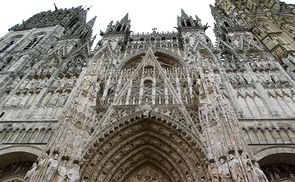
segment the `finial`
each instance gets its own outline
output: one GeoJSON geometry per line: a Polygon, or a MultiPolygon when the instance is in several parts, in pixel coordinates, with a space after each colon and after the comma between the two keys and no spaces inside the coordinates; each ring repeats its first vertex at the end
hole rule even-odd
{"type": "Polygon", "coordinates": [[[127,12],[126,15],[122,18],[121,22],[128,22],[129,18],[129,14],[127,12]]]}
{"type": "Polygon", "coordinates": [[[188,16],[182,8],[181,10],[181,16],[184,17],[188,17],[188,16]]]}
{"type": "Polygon", "coordinates": [[[155,26],[154,28],[152,28],[153,33],[156,33],[157,29],[155,26]]]}
{"type": "Polygon", "coordinates": [[[55,11],[59,10],[58,9],[58,8],[54,2],[55,11]]]}

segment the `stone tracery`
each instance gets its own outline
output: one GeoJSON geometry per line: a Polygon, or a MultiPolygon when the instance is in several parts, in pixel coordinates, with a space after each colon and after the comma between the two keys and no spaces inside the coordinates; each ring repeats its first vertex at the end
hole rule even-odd
{"type": "Polygon", "coordinates": [[[100,140],[100,139],[89,148],[84,157],[88,164],[82,170],[85,178],[96,181],[113,181],[125,181],[123,176],[127,176],[140,165],[146,166],[150,163],[157,166],[163,171],[169,171],[169,174],[164,174],[169,176],[168,181],[189,181],[200,180],[200,176],[205,177],[203,166],[204,154],[201,154],[199,146],[193,146],[173,131],[173,129],[160,121],[151,118],[149,119],[138,119],[138,121],[134,121],[119,129],[112,132],[106,139],[100,140]],[[200,167],[200,171],[194,171],[191,166],[200,167]],[[101,166],[110,166],[105,169],[101,166]],[[101,169],[101,171],[97,171],[97,169],[101,169]]]}
{"type": "MultiPolygon", "coordinates": [[[[285,65],[292,63],[292,54],[285,51],[291,49],[293,45],[276,45],[284,42],[273,23],[281,21],[276,16],[274,21],[259,22],[261,17],[254,20],[259,26],[252,30],[247,21],[252,18],[237,15],[245,12],[234,9],[242,4],[237,1],[233,3],[229,1],[220,1],[211,9],[216,19],[217,47],[213,45],[206,35],[207,24],[203,26],[199,18],[187,15],[183,10],[178,18],[177,32],[158,32],[156,28],[150,33],[135,34],[131,33],[128,14],[119,21],[110,23],[105,32],[101,31],[102,38],[92,53],[90,49],[93,42],[91,35],[95,18],[85,23],[86,13],[81,7],[70,10],[61,10],[57,9],[53,12],[43,12],[20,25],[15,26],[1,44],[0,57],[0,82],[6,86],[0,87],[1,103],[0,109],[4,110],[0,115],[0,139],[1,145],[40,145],[44,150],[25,177],[33,181],[54,180],[61,182],[82,180],[89,181],[162,181],[166,182],[181,181],[267,181],[264,171],[269,180],[293,180],[293,165],[262,164],[263,173],[254,159],[256,151],[262,151],[269,146],[287,146],[291,148],[294,141],[294,128],[292,124],[294,113],[294,81],[290,70],[286,70],[276,61],[283,61],[285,65]],[[52,27],[42,27],[41,23],[36,23],[36,29],[28,30],[39,17],[46,25],[56,25],[52,27]],[[11,38],[19,35],[20,39],[10,42],[11,38]],[[274,48],[267,53],[266,48],[274,48]],[[287,55],[289,59],[279,59],[287,55]],[[60,24],[55,20],[62,20],[60,24]]],[[[266,11],[258,7],[259,14],[266,11]]],[[[281,26],[290,31],[290,26],[281,26]]],[[[272,13],[267,10],[267,16],[272,13]]]]}

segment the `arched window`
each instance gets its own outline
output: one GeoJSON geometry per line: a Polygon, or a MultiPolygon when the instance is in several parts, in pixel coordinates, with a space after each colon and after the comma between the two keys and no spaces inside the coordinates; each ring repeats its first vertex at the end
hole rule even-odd
{"type": "Polygon", "coordinates": [[[27,50],[34,47],[43,39],[46,34],[45,32],[41,32],[41,33],[36,34],[38,35],[34,35],[30,42],[27,44],[23,50],[27,50]]]}
{"type": "Polygon", "coordinates": [[[152,95],[152,93],[153,81],[149,79],[148,79],[144,81],[144,94],[149,97],[153,96],[152,95]]]}
{"type": "Polygon", "coordinates": [[[1,71],[6,67],[12,62],[13,58],[12,56],[11,56],[7,58],[2,62],[0,62],[0,71],[1,71]]]}
{"type": "Polygon", "coordinates": [[[4,52],[5,51],[15,43],[15,40],[12,40],[8,42],[4,47],[0,49],[0,53],[4,52]]]}

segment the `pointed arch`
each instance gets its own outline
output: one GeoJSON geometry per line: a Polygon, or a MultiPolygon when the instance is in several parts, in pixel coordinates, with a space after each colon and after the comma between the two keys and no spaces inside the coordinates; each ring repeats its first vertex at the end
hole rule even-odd
{"type": "Polygon", "coordinates": [[[265,59],[271,58],[271,55],[270,55],[262,50],[258,49],[256,49],[250,48],[252,49],[247,49],[249,50],[245,51],[243,56],[245,59],[252,56],[258,56],[262,59],[267,60],[265,59]]]}
{"type": "Polygon", "coordinates": [[[91,181],[124,181],[135,172],[139,165],[145,167],[152,164],[161,170],[161,175],[166,176],[166,181],[177,181],[181,182],[192,181],[201,181],[201,177],[205,178],[205,165],[203,162],[205,158],[205,152],[203,148],[189,132],[176,125],[172,120],[162,116],[153,112],[147,118],[141,112],[141,116],[134,116],[128,120],[120,121],[119,124],[108,129],[99,135],[94,136],[94,141],[90,143],[84,153],[85,164],[82,168],[82,177],[91,181]],[[163,173],[163,171],[169,171],[169,173],[163,173]]]}
{"type": "Polygon", "coordinates": [[[202,50],[206,51],[206,52],[210,57],[211,55],[211,57],[214,61],[214,62],[218,61],[218,59],[211,49],[206,46],[205,44],[200,41],[198,41],[194,49],[194,51],[202,51],[202,50]]]}
{"type": "MultiPolygon", "coordinates": [[[[161,48],[157,48],[154,52],[155,55],[159,58],[168,59],[176,63],[173,63],[179,66],[177,67],[184,67],[185,65],[185,63],[182,57],[179,56],[172,52],[161,48]]],[[[139,59],[144,56],[148,52],[148,48],[147,48],[143,50],[140,50],[132,54],[131,54],[122,60],[121,63],[118,68],[119,68],[119,70],[123,69],[129,62],[135,61],[139,59]]]]}

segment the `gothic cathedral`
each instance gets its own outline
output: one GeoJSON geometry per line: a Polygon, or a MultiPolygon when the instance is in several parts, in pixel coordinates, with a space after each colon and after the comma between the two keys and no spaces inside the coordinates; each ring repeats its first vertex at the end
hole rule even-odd
{"type": "Polygon", "coordinates": [[[215,20],[214,29],[217,41],[214,45],[205,33],[208,25],[204,25],[198,17],[189,15],[182,10],[177,18],[175,31],[167,32],[159,32],[155,29],[148,33],[132,33],[130,19],[128,14],[118,21],[111,21],[104,31],[100,32],[101,39],[94,46],[93,27],[96,18],[86,21],[87,9],[80,7],[38,13],[27,20],[10,28],[8,33],[0,39],[0,182],[185,182],[295,182],[295,5],[283,3],[277,0],[216,0],[215,5],[210,7],[215,20]]]}

